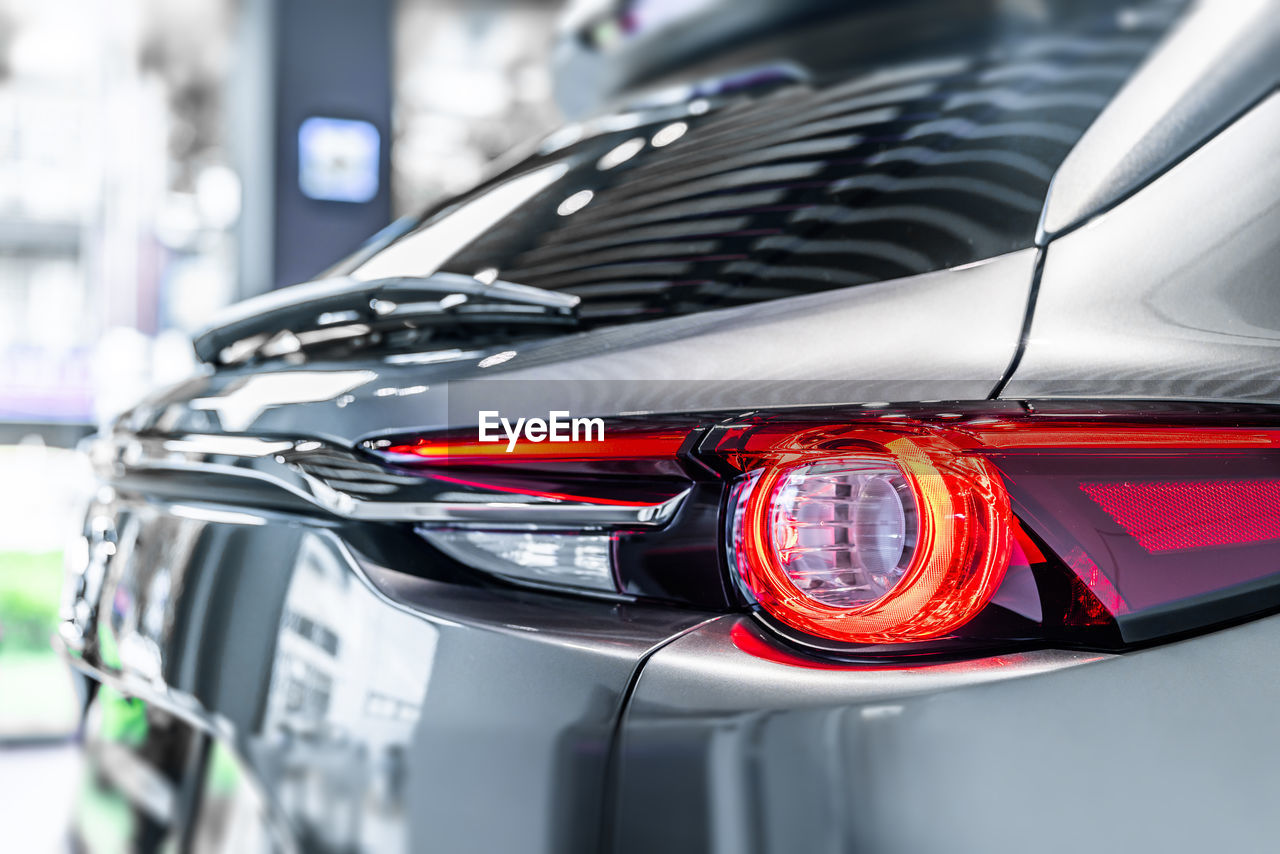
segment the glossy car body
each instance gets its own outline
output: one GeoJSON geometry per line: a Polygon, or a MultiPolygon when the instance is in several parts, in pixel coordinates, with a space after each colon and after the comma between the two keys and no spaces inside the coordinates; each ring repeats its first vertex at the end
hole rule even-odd
{"type": "MultiPolygon", "coordinates": [[[[953,39],[929,36],[907,55],[899,43],[818,75],[794,55],[680,83],[563,130],[478,190],[340,265],[323,283],[235,311],[196,343],[214,369],[130,411],[93,450],[105,483],[87,516],[83,554],[72,565],[61,641],[73,666],[100,685],[85,722],[98,797],[123,805],[133,846],[210,850],[675,851],[948,851],[1269,849],[1277,835],[1274,706],[1280,691],[1272,649],[1280,632],[1271,597],[1192,635],[1121,651],[1045,642],[967,649],[914,661],[793,642],[740,598],[717,536],[680,543],[672,572],[646,565],[615,597],[511,583],[445,558],[413,529],[477,510],[400,497],[417,486],[361,451],[382,438],[474,425],[474,412],[692,413],[732,419],[775,408],[840,406],[840,412],[1028,413],[1034,418],[1204,411],[1268,423],[1280,380],[1280,95],[1280,18],[1271,4],[1200,4],[998,15],[983,4],[957,4],[980,25],[953,39]],[[361,311],[388,318],[424,299],[443,315],[441,294],[466,294],[490,316],[373,329],[361,311]],[[569,327],[555,299],[522,295],[533,328],[516,327],[507,296],[482,289],[500,279],[581,298],[569,327]]],[[[678,515],[725,505],[719,488],[700,485],[678,515]]],[[[846,27],[874,45],[877,3],[846,27]]],[[[528,522],[520,504],[484,510],[508,525],[528,522]]],[[[811,21],[792,40],[818,45],[811,21]]]]}

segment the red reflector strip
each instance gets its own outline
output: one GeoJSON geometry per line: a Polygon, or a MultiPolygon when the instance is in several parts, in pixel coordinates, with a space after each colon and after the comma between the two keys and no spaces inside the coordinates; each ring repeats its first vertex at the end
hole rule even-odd
{"type": "Polygon", "coordinates": [[[1080,488],[1144,548],[1151,553],[1260,542],[1280,538],[1280,480],[1238,480],[1163,482],[1081,483],[1080,488]]]}

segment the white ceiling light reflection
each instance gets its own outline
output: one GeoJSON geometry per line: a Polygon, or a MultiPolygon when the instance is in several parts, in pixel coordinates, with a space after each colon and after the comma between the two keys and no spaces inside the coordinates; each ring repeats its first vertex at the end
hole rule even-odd
{"type": "Polygon", "coordinates": [[[589,190],[582,190],[571,195],[562,201],[557,208],[557,213],[562,216],[568,216],[579,211],[583,208],[593,199],[594,195],[593,191],[589,190]]]}
{"type": "Polygon", "coordinates": [[[601,157],[597,163],[597,168],[603,171],[612,169],[631,159],[643,149],[646,144],[644,138],[636,137],[622,143],[601,157]]]}
{"type": "Polygon", "coordinates": [[[256,458],[273,455],[295,447],[291,441],[266,442],[255,437],[217,436],[201,436],[197,438],[187,438],[164,440],[162,447],[166,452],[178,454],[223,455],[256,458]]]}
{"type": "Polygon", "coordinates": [[[301,371],[283,371],[251,376],[245,382],[222,395],[195,399],[190,404],[193,409],[217,412],[222,429],[233,432],[241,432],[251,426],[264,411],[275,406],[327,401],[349,392],[375,378],[376,374],[372,371],[313,372],[301,371]]]}
{"type": "Polygon", "coordinates": [[[498,184],[388,247],[351,273],[351,278],[362,281],[408,275],[425,276],[436,272],[443,263],[520,206],[563,176],[569,167],[558,162],[498,184]]]}
{"type": "Polygon", "coordinates": [[[539,152],[543,154],[550,154],[577,143],[583,138],[583,127],[579,124],[573,124],[564,127],[547,136],[540,145],[539,152]]]}
{"type": "Polygon", "coordinates": [[[509,350],[497,353],[480,360],[477,367],[484,368],[488,368],[502,364],[512,359],[517,355],[516,351],[509,350]]]}
{"type": "Polygon", "coordinates": [[[451,350],[436,351],[421,353],[393,354],[387,356],[384,360],[387,364],[402,365],[421,365],[455,361],[463,361],[477,356],[482,351],[472,350],[451,349],[451,350]]]}
{"type": "Polygon", "coordinates": [[[400,396],[401,397],[420,394],[429,390],[429,387],[424,385],[413,385],[415,386],[395,387],[385,387],[375,390],[374,395],[378,397],[400,396]]]}
{"type": "Polygon", "coordinates": [[[657,148],[664,147],[674,142],[684,135],[688,129],[688,125],[683,122],[675,122],[664,127],[655,133],[651,140],[651,144],[657,148]]]}
{"type": "Polygon", "coordinates": [[[172,515],[191,520],[224,524],[263,526],[267,521],[263,516],[241,512],[227,511],[192,505],[171,505],[168,512],[172,515]]]}

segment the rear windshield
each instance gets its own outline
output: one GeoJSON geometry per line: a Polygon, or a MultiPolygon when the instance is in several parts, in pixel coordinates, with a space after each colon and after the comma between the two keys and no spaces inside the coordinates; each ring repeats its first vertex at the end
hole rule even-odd
{"type": "Polygon", "coordinates": [[[609,117],[555,134],[530,160],[437,215],[350,272],[358,278],[428,274],[438,269],[577,294],[583,325],[608,325],[688,313],[852,286],[961,265],[1032,245],[1049,182],[1062,159],[1174,19],[1182,3],[1154,2],[1119,13],[1091,13],[1014,39],[1006,33],[923,59],[907,60],[817,83],[788,80],[785,74],[762,74],[761,86],[651,111],[609,117]]]}

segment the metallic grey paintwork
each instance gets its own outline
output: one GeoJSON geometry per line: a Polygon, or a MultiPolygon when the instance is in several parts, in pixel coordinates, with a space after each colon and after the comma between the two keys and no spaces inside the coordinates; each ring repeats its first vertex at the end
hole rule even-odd
{"type": "Polygon", "coordinates": [[[260,785],[276,839],[309,850],[379,851],[439,850],[581,852],[597,851],[604,776],[612,732],[633,673],[649,650],[707,618],[703,614],[440,583],[413,574],[426,553],[399,548],[394,569],[355,553],[342,528],[296,516],[199,503],[142,502],[120,493],[89,509],[89,560],[75,576],[60,635],[73,665],[229,744],[260,785]]]}
{"type": "Polygon", "coordinates": [[[1089,225],[1053,241],[1049,246],[1024,353],[1002,397],[1121,397],[1280,401],[1280,93],[1268,99],[1155,182],[1089,225]]]}
{"type": "Polygon", "coordinates": [[[1280,776],[1273,767],[1280,743],[1273,712],[1280,700],[1280,617],[1271,617],[1184,642],[1116,657],[1040,653],[910,669],[808,669],[752,659],[730,643],[728,625],[738,618],[726,617],[683,636],[648,660],[627,712],[620,749],[618,797],[618,852],[750,851],[765,854],[851,851],[1022,854],[1026,852],[1272,850],[1280,831],[1280,776]]]}
{"type": "Polygon", "coordinates": [[[1272,0],[1201,0],[1123,87],[1070,152],[1056,173],[1041,217],[1041,244],[1114,205],[1171,166],[1235,118],[1280,82],[1280,4],[1272,0]]]}
{"type": "MultiPolygon", "coordinates": [[[[983,399],[996,387],[1016,351],[1037,253],[1033,248],[973,265],[841,290],[629,326],[614,327],[517,346],[507,362],[481,368],[486,352],[426,365],[395,358],[361,361],[358,366],[369,373],[358,385],[315,401],[298,400],[286,378],[292,369],[218,372],[148,400],[124,420],[130,429],[197,433],[248,432],[349,442],[371,433],[475,424],[476,407],[501,410],[504,416],[545,415],[549,408],[568,409],[578,416],[890,400],[983,399]],[[276,400],[273,388],[256,392],[250,414],[230,425],[218,414],[220,398],[246,394],[245,384],[272,373],[282,375],[276,400]],[[449,423],[451,413],[468,413],[465,421],[449,423]]],[[[326,370],[351,369],[350,364],[308,363],[305,379],[326,370]]]]}

